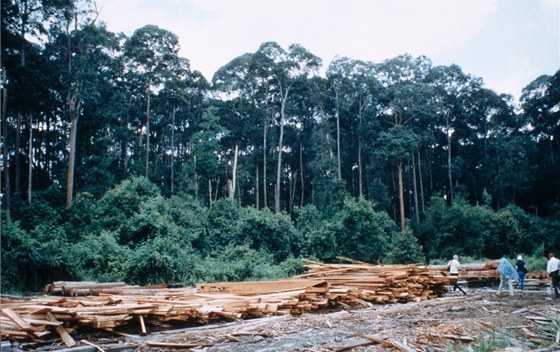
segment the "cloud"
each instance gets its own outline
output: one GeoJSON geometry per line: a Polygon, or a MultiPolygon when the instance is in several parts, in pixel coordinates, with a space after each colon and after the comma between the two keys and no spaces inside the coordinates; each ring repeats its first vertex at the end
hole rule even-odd
{"type": "Polygon", "coordinates": [[[405,53],[435,57],[452,48],[460,46],[477,35],[482,28],[488,15],[496,9],[496,0],[448,0],[444,1],[422,0],[409,1],[405,0],[380,1],[358,0],[190,0],[163,0],[159,1],[137,0],[97,0],[105,6],[100,19],[107,21],[109,30],[122,31],[129,35],[135,30],[146,24],[154,24],[171,31],[179,36],[182,48],[181,54],[189,59],[193,68],[200,70],[208,79],[220,67],[243,53],[255,51],[262,42],[276,41],[285,48],[292,43],[299,43],[328,63],[335,56],[344,56],[367,61],[380,61],[405,53]]]}

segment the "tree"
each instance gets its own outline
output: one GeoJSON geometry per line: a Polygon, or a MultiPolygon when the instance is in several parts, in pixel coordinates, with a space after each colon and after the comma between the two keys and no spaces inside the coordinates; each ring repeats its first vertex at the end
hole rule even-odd
{"type": "Polygon", "coordinates": [[[153,94],[157,94],[162,86],[174,71],[173,68],[179,66],[181,61],[178,54],[180,48],[178,38],[175,34],[154,25],[147,25],[135,31],[131,37],[127,39],[124,45],[124,54],[126,58],[126,64],[129,75],[129,81],[134,87],[136,94],[145,96],[145,112],[146,118],[144,128],[144,133],[146,137],[144,166],[145,164],[145,177],[149,178],[149,171],[150,141],[151,133],[150,128],[151,98],[153,94]]]}
{"type": "Polygon", "coordinates": [[[527,133],[536,146],[535,152],[530,154],[531,164],[538,166],[534,176],[534,187],[529,201],[534,209],[541,215],[545,215],[552,211],[552,207],[559,201],[558,196],[560,192],[560,182],[557,176],[560,172],[560,128],[560,112],[558,108],[560,103],[560,70],[551,76],[544,75],[537,78],[524,88],[520,99],[521,103],[522,113],[528,121],[530,128],[527,133]]]}
{"type": "Polygon", "coordinates": [[[381,99],[383,123],[388,127],[387,133],[380,134],[379,143],[382,149],[388,153],[387,157],[392,157],[396,165],[397,172],[399,200],[399,208],[401,231],[405,229],[404,187],[403,178],[403,161],[409,158],[418,147],[419,140],[416,131],[424,125],[426,120],[432,119],[434,111],[434,93],[432,87],[425,83],[425,79],[431,67],[431,63],[426,57],[413,58],[407,55],[385,61],[379,66],[377,74],[382,85],[387,87],[384,95],[381,99]]]}

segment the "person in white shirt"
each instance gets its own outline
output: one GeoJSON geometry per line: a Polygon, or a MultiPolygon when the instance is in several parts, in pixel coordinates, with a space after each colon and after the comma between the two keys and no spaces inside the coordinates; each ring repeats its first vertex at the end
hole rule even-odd
{"type": "Polygon", "coordinates": [[[459,287],[457,283],[458,279],[460,264],[458,255],[454,255],[452,260],[448,262],[448,268],[450,275],[455,277],[454,281],[453,282],[453,291],[457,291],[455,290],[458,289],[465,295],[467,295],[467,293],[460,287],[459,287]]]}
{"type": "Polygon", "coordinates": [[[547,264],[547,274],[548,272],[550,279],[551,277],[551,285],[554,290],[555,296],[556,298],[560,298],[558,284],[559,286],[559,276],[558,278],[559,270],[560,260],[556,258],[552,252],[548,254],[549,260],[547,264]]]}

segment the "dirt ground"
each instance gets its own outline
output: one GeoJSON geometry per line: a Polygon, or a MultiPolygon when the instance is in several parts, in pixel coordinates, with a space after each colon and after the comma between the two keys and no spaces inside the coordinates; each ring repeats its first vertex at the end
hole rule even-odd
{"type": "MultiPolygon", "coordinates": [[[[560,351],[560,299],[555,299],[543,288],[516,292],[512,298],[503,292],[499,297],[495,288],[469,288],[466,296],[458,291],[448,293],[445,297],[424,301],[402,304],[370,305],[360,309],[348,310],[338,307],[323,311],[294,316],[279,316],[185,328],[169,327],[162,326],[160,332],[151,332],[146,336],[140,336],[133,333],[109,336],[96,333],[82,334],[75,340],[82,340],[82,344],[93,343],[105,351],[201,351],[208,352],[223,351],[234,352],[257,351],[261,352],[286,351],[316,352],[321,351],[481,351],[560,351]]],[[[65,346],[60,341],[47,345],[28,345],[14,346],[11,350],[55,350],[65,346]]]]}

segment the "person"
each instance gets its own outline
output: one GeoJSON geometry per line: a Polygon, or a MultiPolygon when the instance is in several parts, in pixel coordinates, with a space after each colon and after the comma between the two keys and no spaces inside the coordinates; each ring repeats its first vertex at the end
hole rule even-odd
{"type": "Polygon", "coordinates": [[[502,287],[506,287],[505,286],[507,282],[509,292],[509,296],[514,296],[512,281],[518,281],[519,277],[517,273],[509,261],[504,257],[499,260],[497,270],[500,275],[500,283],[498,289],[498,295],[500,295],[502,287]]]}
{"type": "Polygon", "coordinates": [[[554,289],[555,297],[558,298],[560,297],[558,288],[559,280],[558,276],[559,270],[560,260],[556,259],[553,252],[550,252],[548,255],[549,260],[547,264],[547,274],[548,272],[550,279],[551,277],[551,292],[552,294],[552,289],[554,289]]]}
{"type": "Polygon", "coordinates": [[[527,272],[526,264],[523,260],[522,255],[518,255],[516,263],[516,270],[519,277],[518,286],[519,290],[524,290],[524,281],[525,275],[527,272]]]}
{"type": "Polygon", "coordinates": [[[464,295],[468,295],[467,294],[459,285],[458,287],[458,279],[460,264],[458,255],[454,255],[452,260],[448,262],[448,268],[450,275],[454,277],[453,284],[453,291],[456,291],[458,288],[464,295]]]}

